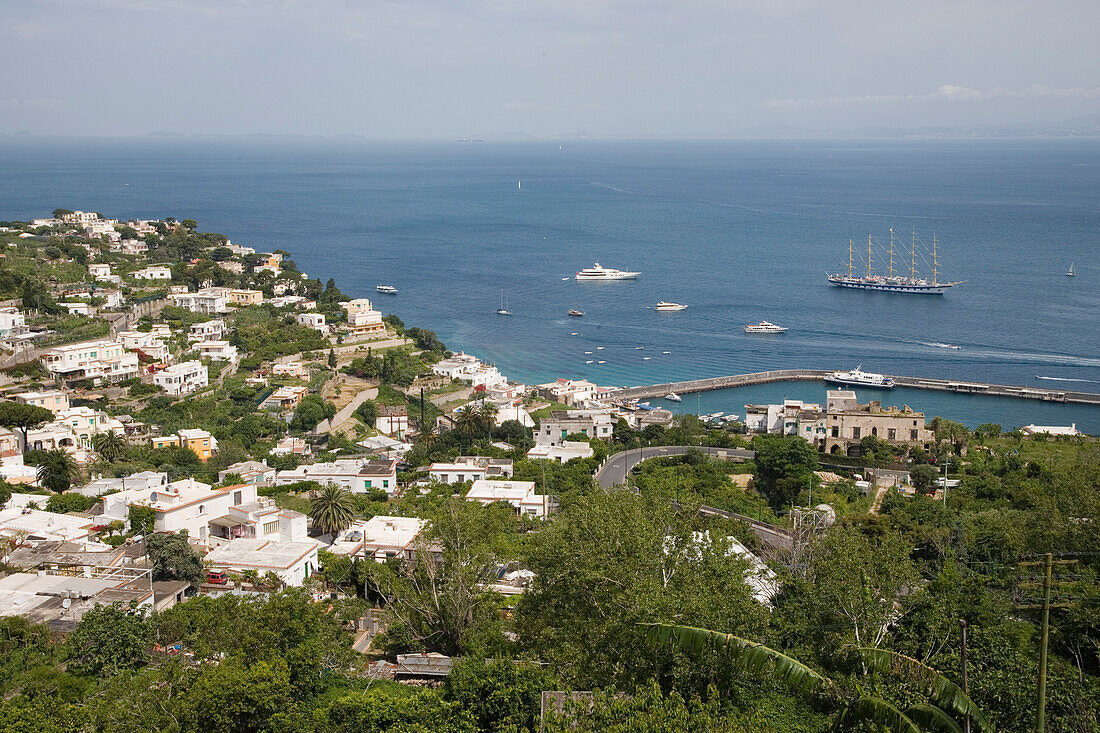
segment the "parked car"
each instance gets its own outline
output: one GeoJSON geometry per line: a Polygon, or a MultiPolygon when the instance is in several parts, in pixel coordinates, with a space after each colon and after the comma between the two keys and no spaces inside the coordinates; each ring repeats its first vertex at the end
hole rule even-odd
{"type": "Polygon", "coordinates": [[[223,571],[208,571],[207,576],[207,584],[224,585],[228,583],[228,575],[223,571]]]}

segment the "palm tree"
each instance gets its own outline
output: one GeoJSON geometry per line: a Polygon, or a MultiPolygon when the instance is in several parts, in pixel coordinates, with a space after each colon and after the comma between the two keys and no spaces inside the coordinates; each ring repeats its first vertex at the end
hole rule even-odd
{"type": "Polygon", "coordinates": [[[36,474],[40,486],[59,493],[69,489],[72,483],[79,481],[81,477],[81,470],[72,455],[62,448],[58,448],[46,451],[45,455],[38,467],[36,474]]]}
{"type": "Polygon", "coordinates": [[[324,533],[335,535],[350,526],[356,515],[356,509],[350,492],[338,486],[330,484],[322,488],[316,496],[311,501],[310,515],[314,523],[321,528],[324,533]]]}
{"type": "Polygon", "coordinates": [[[95,434],[92,438],[92,444],[97,453],[104,459],[110,462],[114,462],[126,454],[128,448],[128,444],[122,436],[113,431],[108,431],[95,434]]]}
{"type": "Polygon", "coordinates": [[[460,407],[455,413],[455,425],[458,430],[467,434],[472,434],[476,429],[479,421],[478,410],[472,403],[460,407]]]}
{"type": "Polygon", "coordinates": [[[931,702],[914,704],[902,711],[886,700],[866,694],[861,688],[854,693],[842,689],[832,680],[805,664],[774,649],[734,635],[698,628],[669,624],[647,624],[649,640],[662,644],[673,644],[688,653],[697,653],[707,647],[715,647],[727,654],[739,668],[757,674],[767,668],[780,680],[797,692],[827,698],[838,710],[836,730],[855,730],[864,722],[898,733],[921,733],[925,731],[957,731],[961,728],[951,715],[968,717],[973,730],[990,731],[990,722],[964,691],[932,668],[917,660],[888,650],[859,647],[855,648],[869,668],[877,672],[898,674],[916,685],[931,702]]]}
{"type": "Polygon", "coordinates": [[[477,413],[479,420],[483,422],[490,440],[492,436],[492,429],[495,419],[499,412],[497,405],[487,401],[482,401],[477,413]]]}

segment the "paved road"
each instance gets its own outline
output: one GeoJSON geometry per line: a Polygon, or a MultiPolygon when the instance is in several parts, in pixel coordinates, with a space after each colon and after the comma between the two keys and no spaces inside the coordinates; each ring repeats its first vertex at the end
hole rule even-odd
{"type": "Polygon", "coordinates": [[[723,458],[753,459],[755,453],[751,450],[714,448],[691,446],[658,446],[631,450],[613,455],[596,474],[596,478],[602,488],[607,488],[626,483],[626,477],[631,469],[640,461],[655,457],[684,455],[691,450],[699,450],[712,456],[723,458]]]}

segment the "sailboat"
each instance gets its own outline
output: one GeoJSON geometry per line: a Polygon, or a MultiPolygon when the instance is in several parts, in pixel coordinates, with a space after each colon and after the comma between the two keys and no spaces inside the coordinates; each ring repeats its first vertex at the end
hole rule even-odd
{"type": "Polygon", "coordinates": [[[496,310],[496,314],[510,316],[514,314],[511,311],[507,309],[502,289],[500,292],[500,307],[496,310]]]}
{"type": "Polygon", "coordinates": [[[522,190],[522,184],[521,180],[518,180],[517,183],[517,190],[522,190]]]}
{"type": "Polygon", "coordinates": [[[939,281],[939,262],[937,248],[937,240],[934,234],[931,251],[931,280],[917,275],[917,238],[914,231],[910,252],[910,265],[908,276],[898,274],[899,269],[895,267],[895,243],[894,232],[891,227],[889,245],[889,266],[885,275],[875,274],[873,270],[873,249],[871,235],[868,235],[866,262],[867,269],[865,275],[856,274],[853,269],[854,242],[849,240],[849,261],[846,273],[826,274],[830,284],[838,287],[897,293],[934,294],[943,294],[950,288],[962,284],[962,281],[950,282],[939,281]]]}
{"type": "Polygon", "coordinates": [[[1065,274],[1068,277],[1075,277],[1076,273],[1075,268],[1075,264],[1072,262],[1068,270],[1065,274]]]}

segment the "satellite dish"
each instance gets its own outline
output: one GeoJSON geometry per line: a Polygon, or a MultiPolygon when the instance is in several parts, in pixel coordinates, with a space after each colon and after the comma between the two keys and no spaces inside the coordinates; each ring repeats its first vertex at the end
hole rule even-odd
{"type": "Polygon", "coordinates": [[[63,609],[68,609],[71,607],[72,603],[71,599],[66,597],[62,599],[62,604],[63,609]]]}
{"type": "Polygon", "coordinates": [[[150,493],[150,502],[151,502],[155,503],[157,499],[157,493],[158,492],[154,491],[150,493]]]}

